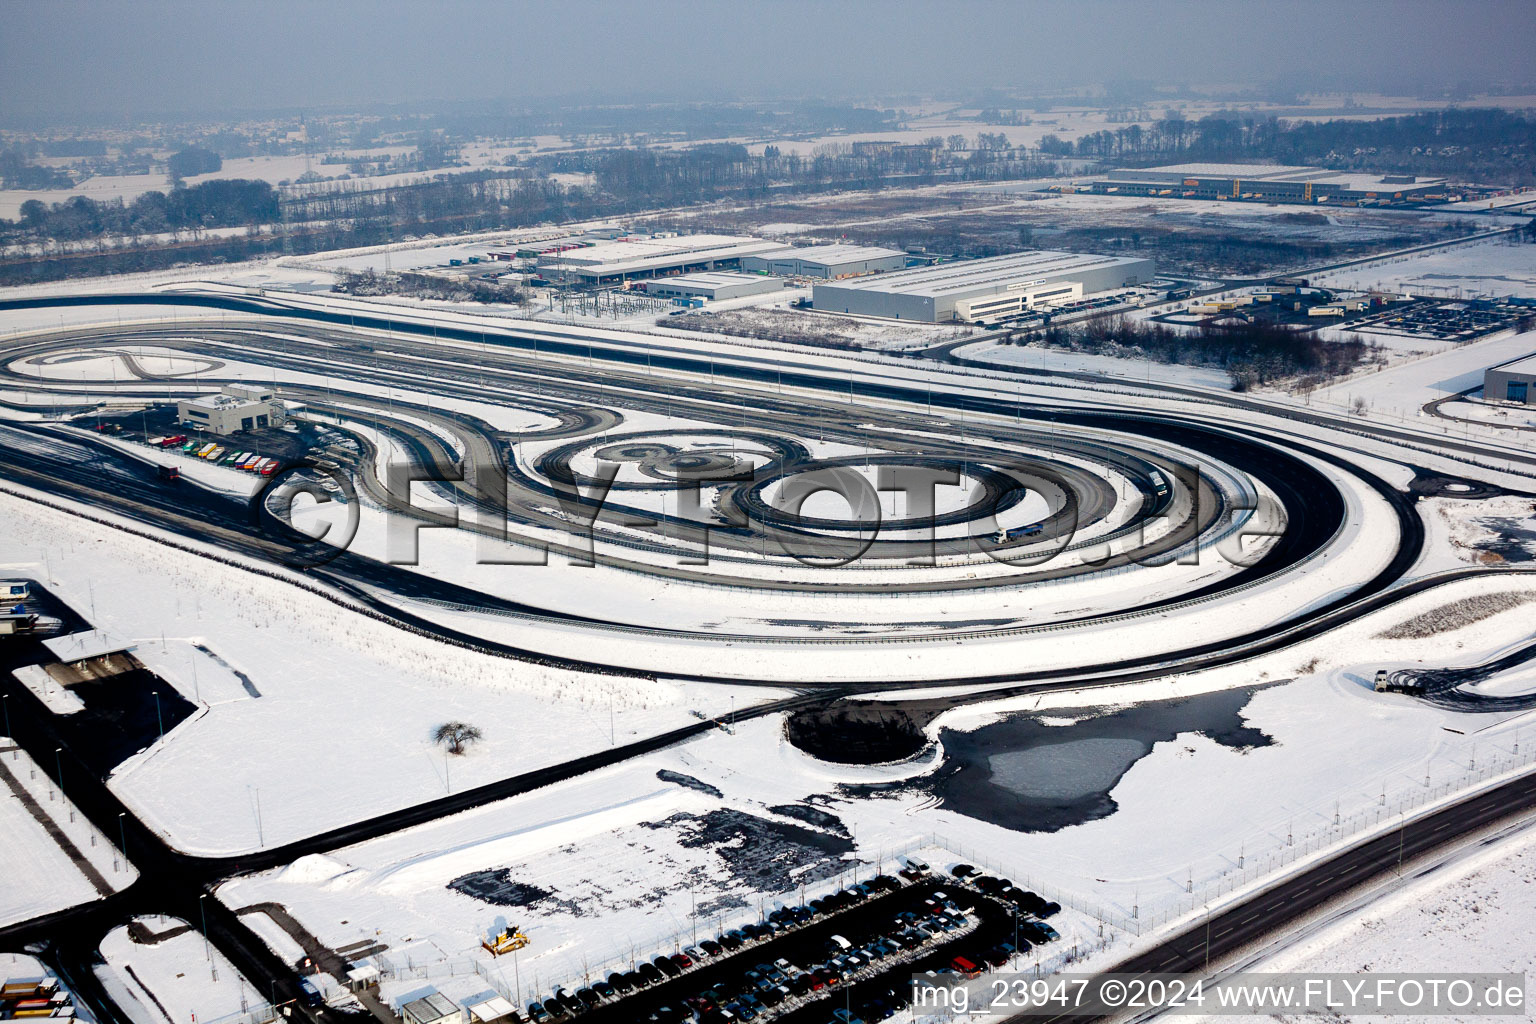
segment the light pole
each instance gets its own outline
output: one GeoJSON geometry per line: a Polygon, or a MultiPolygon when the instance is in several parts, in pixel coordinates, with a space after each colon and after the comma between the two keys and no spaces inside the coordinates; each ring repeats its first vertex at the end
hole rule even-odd
{"type": "Polygon", "coordinates": [[[164,734],[163,719],[160,703],[158,695],[158,691],[152,691],[152,696],[154,697],[157,715],[157,720],[159,731],[159,742],[163,745],[164,734]]]}
{"type": "Polygon", "coordinates": [[[199,895],[199,906],[201,917],[202,927],[205,943],[205,960],[211,961],[211,955],[208,939],[206,917],[206,906],[205,901],[207,897],[206,893],[199,895]]]}
{"type": "Polygon", "coordinates": [[[63,799],[62,770],[61,755],[62,747],[55,749],[56,759],[56,767],[57,779],[61,800],[63,799]]]}

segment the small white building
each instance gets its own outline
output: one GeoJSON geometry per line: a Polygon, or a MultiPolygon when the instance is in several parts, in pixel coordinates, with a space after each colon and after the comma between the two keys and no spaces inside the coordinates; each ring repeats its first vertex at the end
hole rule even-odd
{"type": "Polygon", "coordinates": [[[405,1024],[464,1024],[464,1012],[456,1003],[440,992],[434,991],[426,996],[404,1004],[400,1008],[400,1015],[405,1024]]]}
{"type": "Polygon", "coordinates": [[[177,402],[178,421],[184,425],[224,437],[240,431],[282,426],[286,418],[286,409],[269,386],[234,384],[224,386],[220,393],[177,402]]]}

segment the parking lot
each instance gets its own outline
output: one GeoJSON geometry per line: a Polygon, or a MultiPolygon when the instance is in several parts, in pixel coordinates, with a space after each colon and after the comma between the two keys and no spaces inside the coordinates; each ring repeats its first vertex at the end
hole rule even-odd
{"type": "Polygon", "coordinates": [[[968,878],[907,867],[899,878],[885,874],[804,906],[780,907],[768,920],[635,965],[636,969],[560,989],[528,1005],[524,1018],[536,1021],[575,1020],[604,1024],[652,1021],[674,1024],[766,1020],[804,1024],[886,1019],[908,1003],[913,973],[949,971],[965,974],[1000,966],[1033,945],[1059,940],[1046,920],[1061,908],[1008,882],[956,867],[968,878]]]}
{"type": "Polygon", "coordinates": [[[1385,334],[1440,341],[1468,341],[1499,331],[1516,327],[1535,312],[1528,307],[1500,306],[1481,303],[1419,301],[1405,308],[1397,308],[1357,328],[1362,334],[1385,334]]]}

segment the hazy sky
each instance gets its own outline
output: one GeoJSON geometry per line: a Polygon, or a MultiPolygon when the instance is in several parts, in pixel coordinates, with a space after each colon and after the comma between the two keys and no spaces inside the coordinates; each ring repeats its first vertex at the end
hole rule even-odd
{"type": "Polygon", "coordinates": [[[323,107],[570,95],[621,101],[632,96],[695,100],[816,96],[834,99],[889,94],[953,95],[991,86],[1042,91],[1105,80],[1259,84],[1281,79],[1294,87],[1447,85],[1464,80],[1530,82],[1536,45],[1536,4],[1528,0],[1429,2],[1422,0],[1264,0],[1096,2],[866,2],[862,0],[670,2],[361,2],[357,0],[205,0],[201,3],[11,0],[0,18],[0,119],[54,118],[89,112],[126,117],[171,112],[323,107]]]}

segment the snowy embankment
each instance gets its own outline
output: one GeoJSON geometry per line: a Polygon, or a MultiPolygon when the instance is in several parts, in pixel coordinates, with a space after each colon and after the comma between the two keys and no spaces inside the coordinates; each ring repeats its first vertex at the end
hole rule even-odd
{"type": "Polygon", "coordinates": [[[955,350],[956,356],[1015,371],[1035,370],[1094,374],[1123,378],[1131,382],[1140,381],[1208,388],[1223,391],[1231,390],[1231,377],[1227,372],[1215,367],[1193,366],[1075,352],[1042,347],[1002,345],[992,342],[983,342],[955,350]]]}

